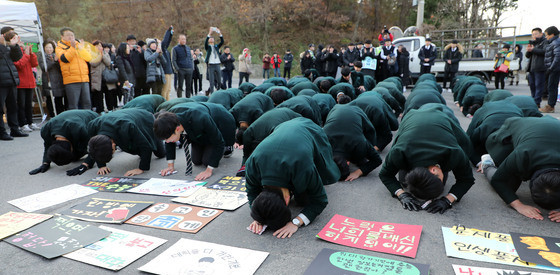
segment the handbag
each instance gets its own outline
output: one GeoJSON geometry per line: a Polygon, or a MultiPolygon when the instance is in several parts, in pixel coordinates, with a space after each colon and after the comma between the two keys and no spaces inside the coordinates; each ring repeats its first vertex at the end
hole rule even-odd
{"type": "Polygon", "coordinates": [[[113,65],[111,65],[111,66],[104,69],[102,73],[102,78],[106,83],[111,84],[116,84],[118,81],[118,75],[116,71],[113,67],[113,65]]]}
{"type": "Polygon", "coordinates": [[[250,67],[247,63],[247,61],[245,61],[245,63],[247,70],[247,74],[250,75],[252,74],[252,71],[250,67]]]}
{"type": "Polygon", "coordinates": [[[507,65],[503,64],[502,64],[498,67],[498,71],[503,73],[507,73],[509,71],[509,67],[507,65]]]}

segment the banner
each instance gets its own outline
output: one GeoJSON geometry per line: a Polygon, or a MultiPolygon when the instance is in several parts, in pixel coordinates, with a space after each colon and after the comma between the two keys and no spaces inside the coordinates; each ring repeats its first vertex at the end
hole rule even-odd
{"type": "Polygon", "coordinates": [[[39,214],[31,213],[13,212],[9,212],[0,216],[0,240],[11,235],[15,234],[28,228],[44,221],[51,218],[52,215],[39,214]]]}
{"type": "Polygon", "coordinates": [[[220,179],[212,184],[206,186],[207,188],[221,190],[246,192],[246,188],[245,186],[246,182],[244,177],[224,176],[224,177],[220,179]]]}
{"type": "Polygon", "coordinates": [[[35,194],[10,201],[7,202],[27,212],[33,212],[39,210],[65,202],[74,199],[79,198],[96,193],[98,192],[92,189],[81,186],[77,184],[71,184],[69,185],[35,194]]]}
{"type": "Polygon", "coordinates": [[[138,214],[125,223],[130,224],[162,229],[192,233],[196,233],[223,212],[222,210],[210,209],[198,207],[176,204],[158,203],[138,214]]]}
{"type": "Polygon", "coordinates": [[[507,275],[509,274],[514,275],[555,275],[551,273],[529,272],[515,271],[504,269],[488,268],[468,266],[461,265],[457,265],[453,264],[453,268],[456,275],[502,275],[500,274],[507,275]]]}
{"type": "Polygon", "coordinates": [[[522,260],[541,265],[556,267],[560,267],[560,238],[549,237],[532,234],[523,234],[510,232],[516,250],[522,260]]]}
{"type": "Polygon", "coordinates": [[[87,182],[81,184],[82,186],[89,187],[98,191],[103,192],[125,192],[130,189],[136,187],[150,179],[144,178],[122,177],[117,177],[99,176],[87,182]]]}
{"type": "Polygon", "coordinates": [[[105,223],[117,223],[121,224],[139,212],[153,204],[153,202],[137,201],[127,201],[93,198],[87,201],[60,212],[60,214],[66,215],[70,217],[82,220],[105,223]]]}
{"type": "Polygon", "coordinates": [[[244,204],[248,202],[247,196],[246,192],[227,191],[223,191],[205,188],[201,188],[196,192],[192,195],[188,197],[181,197],[172,199],[173,202],[188,204],[197,206],[204,207],[227,210],[234,210],[238,208],[244,204]]]}
{"type": "Polygon", "coordinates": [[[336,214],[319,233],[317,237],[327,241],[347,246],[385,253],[415,258],[417,251],[422,230],[422,226],[418,225],[410,225],[360,220],[351,218],[336,214]]]}
{"type": "Polygon", "coordinates": [[[98,241],[83,248],[67,254],[63,255],[64,257],[89,264],[116,271],[120,270],[158,247],[168,241],[167,240],[155,237],[117,229],[104,226],[98,228],[112,232],[109,236],[98,241]]]}
{"type": "Polygon", "coordinates": [[[158,178],[151,178],[151,179],[140,185],[130,189],[126,192],[145,194],[167,196],[187,196],[191,195],[204,185],[207,182],[197,181],[192,181],[178,180],[158,178]]]}

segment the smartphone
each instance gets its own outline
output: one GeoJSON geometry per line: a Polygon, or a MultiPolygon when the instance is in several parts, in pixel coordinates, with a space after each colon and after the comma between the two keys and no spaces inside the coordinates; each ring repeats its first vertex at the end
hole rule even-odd
{"type": "Polygon", "coordinates": [[[212,27],[212,31],[217,32],[217,27],[212,27]]]}

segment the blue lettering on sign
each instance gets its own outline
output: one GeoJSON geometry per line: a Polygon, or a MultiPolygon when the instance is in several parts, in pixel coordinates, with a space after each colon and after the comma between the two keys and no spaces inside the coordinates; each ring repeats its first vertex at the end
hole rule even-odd
{"type": "Polygon", "coordinates": [[[178,216],[166,215],[161,215],[156,218],[148,223],[147,226],[157,227],[161,228],[164,228],[168,229],[173,227],[174,226],[182,220],[183,220],[183,217],[178,216]]]}

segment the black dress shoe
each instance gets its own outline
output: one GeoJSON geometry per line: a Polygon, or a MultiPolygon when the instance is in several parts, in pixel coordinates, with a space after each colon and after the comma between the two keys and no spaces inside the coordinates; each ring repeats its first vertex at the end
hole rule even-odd
{"type": "Polygon", "coordinates": [[[12,138],[8,133],[4,132],[0,134],[0,140],[7,140],[5,141],[13,140],[13,136],[12,138]]]}
{"type": "Polygon", "coordinates": [[[12,130],[10,134],[13,137],[28,137],[29,135],[20,131],[21,130],[12,130]]]}

